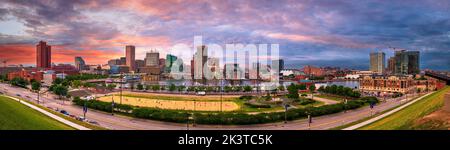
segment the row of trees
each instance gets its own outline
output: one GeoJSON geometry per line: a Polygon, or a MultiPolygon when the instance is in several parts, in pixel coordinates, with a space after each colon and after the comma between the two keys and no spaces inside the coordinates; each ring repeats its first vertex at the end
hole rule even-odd
{"type": "Polygon", "coordinates": [[[326,86],[325,89],[322,85],[318,90],[319,92],[331,94],[338,95],[342,96],[356,98],[358,98],[362,95],[357,91],[355,91],[351,88],[342,86],[332,85],[330,86],[326,86]]]}

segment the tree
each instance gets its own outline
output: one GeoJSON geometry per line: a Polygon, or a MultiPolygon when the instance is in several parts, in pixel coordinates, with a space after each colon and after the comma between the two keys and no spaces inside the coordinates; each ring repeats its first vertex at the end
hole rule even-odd
{"type": "Polygon", "coordinates": [[[78,88],[82,86],[84,84],[79,80],[75,80],[71,82],[73,83],[71,84],[73,88],[78,88]]]}
{"type": "Polygon", "coordinates": [[[284,86],[282,85],[281,84],[278,88],[279,91],[285,91],[286,90],[284,86]]]}
{"type": "Polygon", "coordinates": [[[52,84],[61,84],[63,81],[64,80],[60,78],[56,78],[53,82],[52,84]]]}
{"type": "Polygon", "coordinates": [[[252,91],[252,87],[248,85],[244,86],[244,91],[247,92],[251,92],[252,91]]]}
{"type": "Polygon", "coordinates": [[[137,86],[138,91],[139,90],[143,90],[144,88],[144,87],[140,82],[137,86]]]}
{"type": "Polygon", "coordinates": [[[176,86],[173,84],[172,83],[169,87],[169,91],[175,91],[176,90],[176,86]]]}
{"type": "Polygon", "coordinates": [[[33,92],[34,90],[37,94],[37,102],[39,103],[40,98],[40,94],[41,84],[40,82],[33,82],[31,85],[33,92]]]}
{"type": "Polygon", "coordinates": [[[314,96],[314,92],[316,88],[314,84],[311,84],[309,88],[310,93],[311,91],[312,99],[314,99],[313,94],[314,96]]]}
{"type": "Polygon", "coordinates": [[[305,84],[302,84],[298,85],[298,90],[306,90],[307,88],[305,84]]]}
{"type": "Polygon", "coordinates": [[[117,85],[115,84],[108,84],[107,87],[107,89],[111,91],[115,89],[117,85]]]}
{"type": "Polygon", "coordinates": [[[59,96],[60,98],[64,96],[67,96],[68,92],[68,88],[65,86],[61,85],[57,85],[54,89],[55,90],[53,90],[55,94],[59,96]]]}
{"type": "Polygon", "coordinates": [[[226,91],[227,93],[232,91],[234,89],[230,86],[225,86],[224,89],[225,93],[226,91]]]}
{"type": "Polygon", "coordinates": [[[41,87],[41,83],[39,82],[34,82],[31,84],[32,90],[36,91],[40,91],[41,87]]]}
{"type": "Polygon", "coordinates": [[[186,87],[187,86],[181,85],[177,87],[177,90],[180,92],[184,91],[186,88],[186,87]]]}
{"type": "Polygon", "coordinates": [[[18,87],[27,88],[25,87],[29,84],[28,81],[25,80],[25,79],[17,77],[14,78],[10,81],[11,85],[18,86],[18,87]]]}
{"type": "Polygon", "coordinates": [[[292,84],[287,87],[288,92],[287,97],[290,98],[296,99],[299,98],[298,89],[296,85],[292,84]]]}
{"type": "Polygon", "coordinates": [[[160,86],[161,85],[154,85],[150,88],[154,91],[157,91],[161,89],[160,86]]]}

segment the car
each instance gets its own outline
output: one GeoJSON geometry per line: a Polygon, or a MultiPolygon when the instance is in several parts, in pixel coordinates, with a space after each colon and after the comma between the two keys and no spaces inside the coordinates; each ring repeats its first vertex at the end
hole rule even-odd
{"type": "Polygon", "coordinates": [[[67,111],[63,110],[60,110],[60,114],[61,113],[65,115],[70,115],[67,111]]]}
{"type": "Polygon", "coordinates": [[[19,94],[17,94],[15,95],[21,97],[21,95],[19,94]]]}
{"type": "Polygon", "coordinates": [[[86,121],[91,124],[98,125],[99,125],[98,122],[90,120],[86,121]]]}
{"type": "Polygon", "coordinates": [[[76,116],[76,120],[83,121],[86,119],[82,116],[78,116],[77,118],[76,116]]]}

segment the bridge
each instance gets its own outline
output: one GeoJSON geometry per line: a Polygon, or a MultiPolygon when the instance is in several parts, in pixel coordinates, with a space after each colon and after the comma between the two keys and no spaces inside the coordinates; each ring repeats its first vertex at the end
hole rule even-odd
{"type": "Polygon", "coordinates": [[[450,85],[450,77],[446,75],[436,73],[428,71],[426,71],[425,74],[427,76],[441,80],[446,82],[446,85],[450,85]]]}

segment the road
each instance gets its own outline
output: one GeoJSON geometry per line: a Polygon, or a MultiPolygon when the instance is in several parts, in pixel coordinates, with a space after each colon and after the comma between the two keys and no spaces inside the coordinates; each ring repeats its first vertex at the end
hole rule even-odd
{"type": "MultiPolygon", "coordinates": [[[[291,121],[286,124],[282,122],[278,123],[273,123],[253,125],[241,125],[237,126],[223,125],[196,125],[194,128],[191,124],[189,128],[191,130],[306,130],[310,129],[317,130],[324,130],[347,124],[367,117],[371,115],[371,109],[368,107],[364,107],[355,110],[322,116],[313,118],[313,122],[310,127],[309,127],[306,119],[291,121]]],[[[89,109],[89,110],[85,118],[98,122],[100,126],[110,129],[119,130],[187,130],[186,124],[172,123],[142,119],[119,115],[112,115],[109,113],[89,109]]],[[[83,114],[81,107],[74,105],[67,101],[63,103],[59,100],[54,99],[56,96],[52,94],[44,94],[41,98],[41,105],[53,108],[63,109],[72,114],[78,116],[82,116],[83,114]]],[[[2,83],[0,83],[0,91],[8,95],[14,96],[18,94],[36,104],[37,94],[26,89],[15,87],[2,83]]],[[[404,97],[401,98],[389,99],[377,105],[372,110],[373,114],[384,111],[404,103],[406,101],[404,97]]],[[[408,100],[411,100],[412,96],[408,96],[408,100]]]]}

